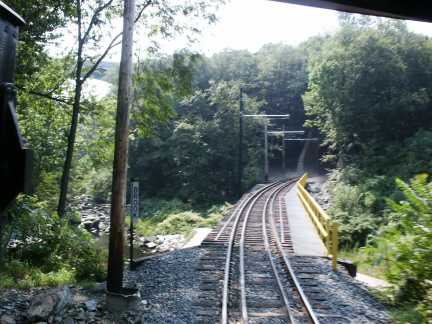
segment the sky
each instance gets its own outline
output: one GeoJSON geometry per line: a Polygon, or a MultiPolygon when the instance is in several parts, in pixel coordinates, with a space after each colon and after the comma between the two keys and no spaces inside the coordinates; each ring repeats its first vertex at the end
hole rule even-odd
{"type": "MultiPolygon", "coordinates": [[[[284,43],[292,45],[296,45],[306,40],[311,36],[334,32],[338,27],[337,11],[288,4],[267,0],[231,0],[221,8],[217,15],[219,20],[216,24],[203,26],[200,42],[191,46],[181,36],[172,40],[160,42],[162,52],[171,53],[178,49],[185,48],[193,49],[208,56],[227,48],[236,49],[245,49],[256,53],[265,43],[284,43]]],[[[408,28],[412,31],[432,36],[432,23],[427,23],[408,21],[408,28]]],[[[67,46],[53,46],[49,51],[60,56],[70,50],[67,46]]],[[[117,47],[106,60],[117,62],[120,61],[120,47],[117,47]]],[[[72,30],[68,28],[63,43],[68,44],[74,44],[72,30]]],[[[139,33],[136,37],[136,53],[140,53],[139,46],[147,46],[145,39],[140,38],[139,33]]],[[[114,27],[120,31],[122,24],[120,18],[114,27]]],[[[105,41],[110,41],[112,32],[105,41]]]]}
{"type": "MultiPolygon", "coordinates": [[[[297,45],[311,36],[331,32],[338,28],[337,11],[314,8],[265,0],[232,0],[221,9],[218,14],[219,20],[215,25],[205,28],[200,44],[194,47],[209,55],[227,48],[238,49],[247,49],[253,52],[257,51],[261,46],[267,43],[285,43],[293,45],[297,45]]],[[[412,31],[432,36],[432,23],[425,23],[408,21],[408,27],[412,31]]],[[[169,52],[173,51],[176,47],[182,47],[182,40],[175,42],[170,42],[164,45],[164,49],[169,52]]]]}

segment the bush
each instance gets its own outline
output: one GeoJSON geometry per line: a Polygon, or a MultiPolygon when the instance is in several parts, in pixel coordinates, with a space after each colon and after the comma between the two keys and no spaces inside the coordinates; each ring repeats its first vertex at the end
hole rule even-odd
{"type": "Polygon", "coordinates": [[[363,193],[359,187],[340,182],[335,185],[332,190],[332,196],[331,205],[328,211],[329,215],[339,223],[340,244],[343,246],[364,246],[369,235],[378,229],[378,222],[373,212],[373,208],[376,201],[375,196],[370,192],[363,193]]]}
{"type": "Polygon", "coordinates": [[[105,254],[97,248],[94,241],[88,233],[69,224],[67,220],[59,219],[57,215],[49,212],[46,208],[46,203],[38,201],[35,197],[26,196],[20,199],[15,209],[11,214],[12,218],[10,228],[12,239],[6,252],[9,262],[2,268],[3,276],[11,278],[18,286],[22,285],[27,286],[52,285],[84,279],[104,280],[106,271],[105,254]]]}
{"type": "Polygon", "coordinates": [[[44,286],[50,287],[68,284],[76,282],[74,269],[61,268],[55,271],[43,272],[40,268],[31,266],[29,263],[16,260],[12,260],[3,267],[0,276],[0,288],[24,288],[22,289],[44,286]]]}
{"type": "Polygon", "coordinates": [[[425,284],[426,292],[425,296],[423,300],[419,305],[417,309],[424,318],[427,323],[432,323],[432,280],[426,280],[425,284]]]}
{"type": "Polygon", "coordinates": [[[187,235],[195,228],[201,226],[199,225],[203,222],[203,218],[199,214],[194,212],[188,211],[189,212],[184,212],[177,214],[171,215],[158,225],[157,231],[162,234],[177,234],[179,233],[187,235]]]}
{"type": "Polygon", "coordinates": [[[189,234],[194,228],[201,227],[212,227],[217,225],[231,205],[227,204],[221,205],[216,205],[204,210],[197,209],[193,210],[190,204],[182,202],[176,199],[167,201],[158,199],[147,199],[141,202],[141,208],[145,217],[139,219],[136,225],[136,230],[138,234],[145,236],[160,234],[189,234]]]}
{"type": "Polygon", "coordinates": [[[109,168],[102,168],[92,172],[92,178],[91,182],[89,186],[88,194],[93,197],[94,201],[97,203],[102,203],[110,201],[111,194],[112,176],[112,170],[109,168]]]}
{"type": "Polygon", "coordinates": [[[410,185],[397,178],[396,182],[397,186],[404,195],[404,199],[400,203],[390,199],[386,200],[390,209],[390,216],[391,222],[384,229],[382,234],[376,240],[389,242],[389,256],[393,262],[388,270],[387,276],[390,281],[397,285],[398,289],[398,299],[406,301],[413,300],[417,301],[423,299],[428,289],[428,281],[432,276],[432,182],[427,181],[428,177],[425,173],[412,179],[410,185]]]}

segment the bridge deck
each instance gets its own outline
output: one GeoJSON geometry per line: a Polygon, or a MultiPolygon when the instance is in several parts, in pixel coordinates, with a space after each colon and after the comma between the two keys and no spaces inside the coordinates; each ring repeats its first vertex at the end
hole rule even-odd
{"type": "Polygon", "coordinates": [[[293,246],[294,252],[296,255],[305,256],[327,256],[326,249],[317,232],[312,222],[304,209],[300,200],[297,194],[297,189],[295,185],[287,194],[285,198],[286,202],[287,212],[293,246]]]}

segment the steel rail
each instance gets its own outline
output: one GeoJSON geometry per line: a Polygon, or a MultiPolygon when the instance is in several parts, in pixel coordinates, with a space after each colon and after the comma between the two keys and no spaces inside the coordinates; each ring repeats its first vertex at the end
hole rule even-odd
{"type": "Polygon", "coordinates": [[[239,213],[239,212],[248,200],[248,196],[247,198],[243,199],[238,206],[237,206],[232,214],[226,222],[218,232],[215,238],[217,241],[220,237],[224,232],[226,228],[231,222],[239,213]]]}
{"type": "Polygon", "coordinates": [[[248,204],[250,204],[248,209],[248,213],[250,213],[251,208],[262,195],[264,193],[279,184],[279,181],[268,185],[262,188],[257,191],[251,196],[246,198],[245,203],[241,205],[239,209],[230,234],[225,265],[223,286],[222,305],[221,324],[228,324],[228,313],[229,291],[230,272],[231,264],[232,252],[235,242],[235,238],[237,231],[240,219],[242,215],[248,204]]]}
{"type": "MultiPolygon", "coordinates": [[[[286,242],[285,241],[284,227],[283,216],[283,211],[281,198],[278,196],[279,217],[280,227],[280,235],[282,243],[286,242]]],[[[271,215],[273,215],[273,209],[271,209],[271,215]]]]}
{"type": "Polygon", "coordinates": [[[287,270],[290,277],[291,278],[303,304],[310,319],[313,324],[319,324],[320,322],[315,314],[311,305],[299,282],[291,265],[289,258],[284,251],[279,238],[277,229],[275,223],[272,208],[271,210],[270,221],[273,234],[276,245],[278,251],[282,257],[283,262],[287,270]]]}
{"type": "Polygon", "coordinates": [[[276,184],[265,190],[260,193],[249,206],[244,217],[239,245],[240,253],[239,258],[240,262],[239,267],[239,280],[241,295],[241,305],[242,323],[248,323],[248,317],[246,296],[245,261],[245,256],[244,258],[245,250],[245,246],[246,230],[250,214],[258,199],[262,197],[266,193],[270,192],[270,196],[266,200],[267,202],[273,193],[274,192],[270,190],[278,190],[276,189],[285,184],[276,182],[276,184]]]}
{"type": "Polygon", "coordinates": [[[280,276],[279,275],[273,256],[267,232],[267,218],[268,214],[267,211],[269,203],[270,205],[270,217],[273,217],[273,206],[275,199],[280,193],[284,189],[295,184],[295,180],[288,183],[282,185],[272,192],[272,194],[270,198],[266,200],[262,214],[262,229],[264,240],[264,245],[270,261],[274,276],[276,280],[278,288],[283,300],[283,302],[286,308],[290,323],[296,323],[295,319],[292,315],[290,303],[286,292],[280,276]]]}

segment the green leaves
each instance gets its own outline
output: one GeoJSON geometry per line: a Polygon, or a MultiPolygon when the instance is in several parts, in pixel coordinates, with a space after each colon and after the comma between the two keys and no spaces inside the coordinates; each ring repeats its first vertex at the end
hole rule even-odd
{"type": "Polygon", "coordinates": [[[432,68],[431,53],[431,41],[410,32],[400,23],[391,21],[380,22],[370,21],[361,22],[345,20],[339,32],[323,41],[322,51],[313,55],[310,62],[309,88],[304,97],[308,125],[318,127],[326,137],[326,144],[330,149],[330,154],[335,153],[343,157],[346,161],[357,165],[380,149],[392,143],[397,144],[413,135],[421,128],[431,128],[431,110],[425,107],[431,104],[431,96],[430,85],[432,81],[428,71],[432,68]],[[419,67],[419,62],[423,63],[423,72],[419,67]]]}
{"type": "Polygon", "coordinates": [[[386,200],[391,211],[391,223],[383,229],[382,234],[376,241],[388,241],[392,242],[392,246],[389,252],[389,259],[394,260],[388,270],[387,275],[389,279],[399,287],[399,298],[420,301],[425,298],[425,293],[428,288],[428,281],[432,276],[432,183],[426,174],[420,174],[412,179],[409,184],[399,179],[396,180],[396,184],[403,194],[404,199],[398,202],[390,199],[386,200]]]}

